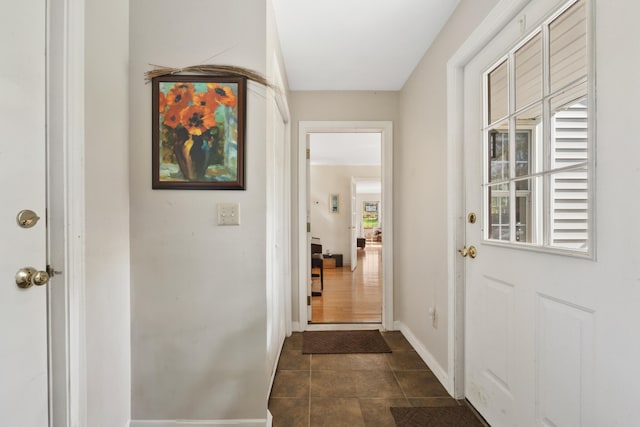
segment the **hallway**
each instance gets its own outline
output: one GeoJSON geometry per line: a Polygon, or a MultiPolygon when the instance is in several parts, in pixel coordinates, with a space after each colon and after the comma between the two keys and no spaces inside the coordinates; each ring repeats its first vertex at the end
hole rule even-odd
{"type": "MultiPolygon", "coordinates": [[[[350,266],[324,269],[324,289],[321,296],[313,296],[312,301],[312,323],[380,323],[382,319],[382,244],[375,242],[367,242],[366,247],[357,251],[358,257],[358,266],[354,272],[350,272],[350,266]]],[[[313,291],[320,291],[320,279],[314,277],[312,283],[313,291]]]]}
{"type": "Polygon", "coordinates": [[[295,333],[285,340],[269,401],[269,409],[274,417],[273,427],[329,426],[333,427],[344,426],[352,427],[363,426],[392,427],[396,425],[389,410],[390,406],[457,406],[465,402],[452,399],[400,331],[381,332],[393,353],[385,354],[302,354],[303,333],[295,333]]]}

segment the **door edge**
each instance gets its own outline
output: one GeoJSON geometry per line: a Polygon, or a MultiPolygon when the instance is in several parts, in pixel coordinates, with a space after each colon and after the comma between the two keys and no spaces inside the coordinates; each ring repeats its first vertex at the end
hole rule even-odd
{"type": "Polygon", "coordinates": [[[58,286],[48,286],[49,346],[49,425],[54,427],[85,425],[87,420],[86,354],[86,339],[84,327],[85,313],[85,260],[84,131],[84,76],[85,0],[47,0],[47,118],[48,126],[47,143],[48,147],[47,194],[48,222],[57,224],[61,228],[56,234],[49,230],[48,260],[54,270],[60,270],[58,286]]]}
{"type": "Polygon", "coordinates": [[[448,165],[447,188],[448,198],[447,202],[448,216],[447,232],[448,288],[448,375],[447,391],[457,400],[465,397],[465,335],[464,331],[465,313],[465,290],[464,263],[456,250],[464,244],[465,224],[463,149],[464,109],[464,86],[463,82],[464,68],[491,38],[532,0],[500,0],[449,60],[447,64],[447,161],[448,165]]]}

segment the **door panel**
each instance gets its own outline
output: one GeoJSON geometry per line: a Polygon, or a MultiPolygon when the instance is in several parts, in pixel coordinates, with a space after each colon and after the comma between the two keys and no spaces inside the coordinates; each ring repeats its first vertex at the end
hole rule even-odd
{"type": "Polygon", "coordinates": [[[285,249],[287,249],[285,212],[287,203],[284,187],[285,159],[284,150],[285,127],[283,118],[274,99],[272,106],[272,115],[273,137],[267,147],[267,214],[267,307],[267,348],[268,366],[275,368],[275,363],[279,348],[285,337],[285,302],[284,291],[286,284],[286,264],[285,249]]]}
{"type": "Polygon", "coordinates": [[[489,339],[484,346],[484,359],[487,372],[492,378],[496,382],[509,394],[512,387],[512,374],[509,370],[509,362],[512,357],[514,340],[512,324],[513,320],[514,286],[485,276],[483,293],[485,298],[482,324],[483,328],[482,334],[489,339]]]}
{"type": "Polygon", "coordinates": [[[40,271],[46,267],[45,152],[45,2],[13,2],[7,4],[0,18],[0,52],[3,58],[11,58],[0,70],[0,90],[4,99],[0,107],[0,121],[3,131],[0,147],[0,179],[2,183],[2,202],[0,206],[0,233],[2,240],[0,247],[0,341],[0,425],[32,427],[48,425],[47,360],[47,311],[46,290],[45,286],[33,286],[27,289],[17,288],[14,275],[22,267],[34,267],[40,271]],[[16,215],[23,209],[33,210],[41,218],[34,227],[27,229],[18,226],[16,215]]]}
{"type": "Polygon", "coordinates": [[[536,341],[536,358],[539,366],[536,384],[538,384],[536,396],[539,403],[537,410],[538,418],[547,425],[568,426],[576,426],[581,425],[582,414],[590,410],[584,406],[582,397],[583,381],[589,381],[591,374],[587,370],[592,368],[592,353],[590,349],[593,344],[593,311],[579,306],[542,295],[537,295],[537,317],[538,331],[536,341]]]}

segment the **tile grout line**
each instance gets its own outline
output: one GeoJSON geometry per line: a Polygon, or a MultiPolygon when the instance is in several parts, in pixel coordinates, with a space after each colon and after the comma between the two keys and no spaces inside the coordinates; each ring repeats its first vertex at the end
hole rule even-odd
{"type": "MultiPolygon", "coordinates": [[[[391,365],[388,360],[388,358],[386,358],[390,369],[397,384],[400,389],[401,390],[406,402],[410,405],[411,405],[411,403],[408,398],[405,391],[397,377],[396,372],[391,365]]],[[[392,351],[391,355],[392,353],[393,355],[393,349],[392,351]]]]}
{"type": "Polygon", "coordinates": [[[309,354],[309,377],[308,398],[308,427],[311,427],[311,398],[312,376],[312,364],[313,354],[309,354]]]}

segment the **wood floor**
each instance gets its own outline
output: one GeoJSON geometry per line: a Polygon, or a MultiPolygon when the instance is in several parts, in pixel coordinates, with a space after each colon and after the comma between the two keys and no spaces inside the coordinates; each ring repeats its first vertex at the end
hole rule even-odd
{"type": "MultiPolygon", "coordinates": [[[[321,296],[312,297],[312,323],[380,323],[382,319],[382,244],[367,242],[365,249],[358,249],[358,267],[354,272],[350,272],[350,266],[332,269],[324,269],[324,289],[321,296]]],[[[320,278],[313,278],[312,285],[314,291],[320,291],[320,278]]]]}

